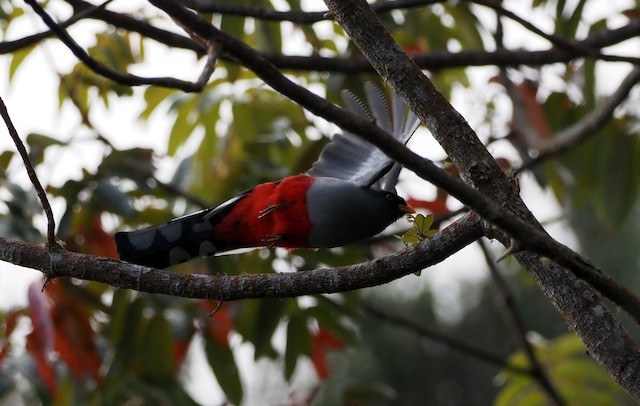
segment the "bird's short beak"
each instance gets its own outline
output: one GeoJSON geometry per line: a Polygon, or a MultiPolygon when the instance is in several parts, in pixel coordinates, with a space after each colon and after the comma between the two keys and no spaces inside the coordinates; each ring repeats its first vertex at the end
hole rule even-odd
{"type": "Polygon", "coordinates": [[[412,207],[408,205],[402,205],[402,204],[398,206],[398,207],[401,212],[403,212],[407,214],[412,214],[416,212],[416,210],[412,207]]]}

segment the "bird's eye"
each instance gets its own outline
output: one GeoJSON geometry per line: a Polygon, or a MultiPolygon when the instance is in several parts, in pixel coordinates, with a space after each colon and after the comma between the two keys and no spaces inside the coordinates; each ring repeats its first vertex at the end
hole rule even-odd
{"type": "Polygon", "coordinates": [[[388,193],[385,197],[387,201],[392,201],[394,200],[394,196],[392,194],[388,193]]]}

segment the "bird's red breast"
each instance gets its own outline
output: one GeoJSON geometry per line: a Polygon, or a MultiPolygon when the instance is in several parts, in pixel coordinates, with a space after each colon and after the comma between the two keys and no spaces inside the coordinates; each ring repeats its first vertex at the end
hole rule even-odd
{"type": "Polygon", "coordinates": [[[224,218],[221,222],[214,226],[213,232],[217,240],[222,241],[231,246],[276,246],[290,248],[308,247],[311,225],[307,208],[307,192],[314,181],[313,177],[306,175],[289,176],[278,182],[271,182],[260,184],[250,191],[224,218]]]}

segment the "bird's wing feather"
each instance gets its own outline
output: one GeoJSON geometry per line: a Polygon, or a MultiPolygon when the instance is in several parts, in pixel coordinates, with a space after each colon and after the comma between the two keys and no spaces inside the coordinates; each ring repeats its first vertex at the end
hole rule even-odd
{"type": "MultiPolygon", "coordinates": [[[[371,186],[377,182],[393,167],[394,161],[386,156],[382,151],[353,133],[347,132],[343,134],[336,134],[333,139],[323,150],[318,160],[312,166],[307,173],[312,176],[337,178],[351,181],[361,186],[371,186]]],[[[347,91],[343,92],[344,103],[348,110],[361,117],[374,121],[379,127],[392,134],[399,141],[406,144],[419,125],[419,121],[414,113],[406,107],[402,99],[394,93],[392,97],[391,110],[383,89],[371,83],[366,83],[364,88],[367,102],[366,104],[351,92],[347,91]]]]}

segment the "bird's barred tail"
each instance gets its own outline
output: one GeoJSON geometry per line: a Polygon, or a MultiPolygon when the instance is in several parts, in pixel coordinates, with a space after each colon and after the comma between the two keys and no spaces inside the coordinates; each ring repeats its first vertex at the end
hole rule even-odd
{"type": "Polygon", "coordinates": [[[187,261],[193,258],[214,255],[216,250],[212,229],[213,227],[211,219],[206,216],[211,213],[212,209],[208,209],[176,219],[167,223],[129,232],[119,232],[115,234],[115,240],[120,258],[125,261],[160,269],[187,261]]]}

